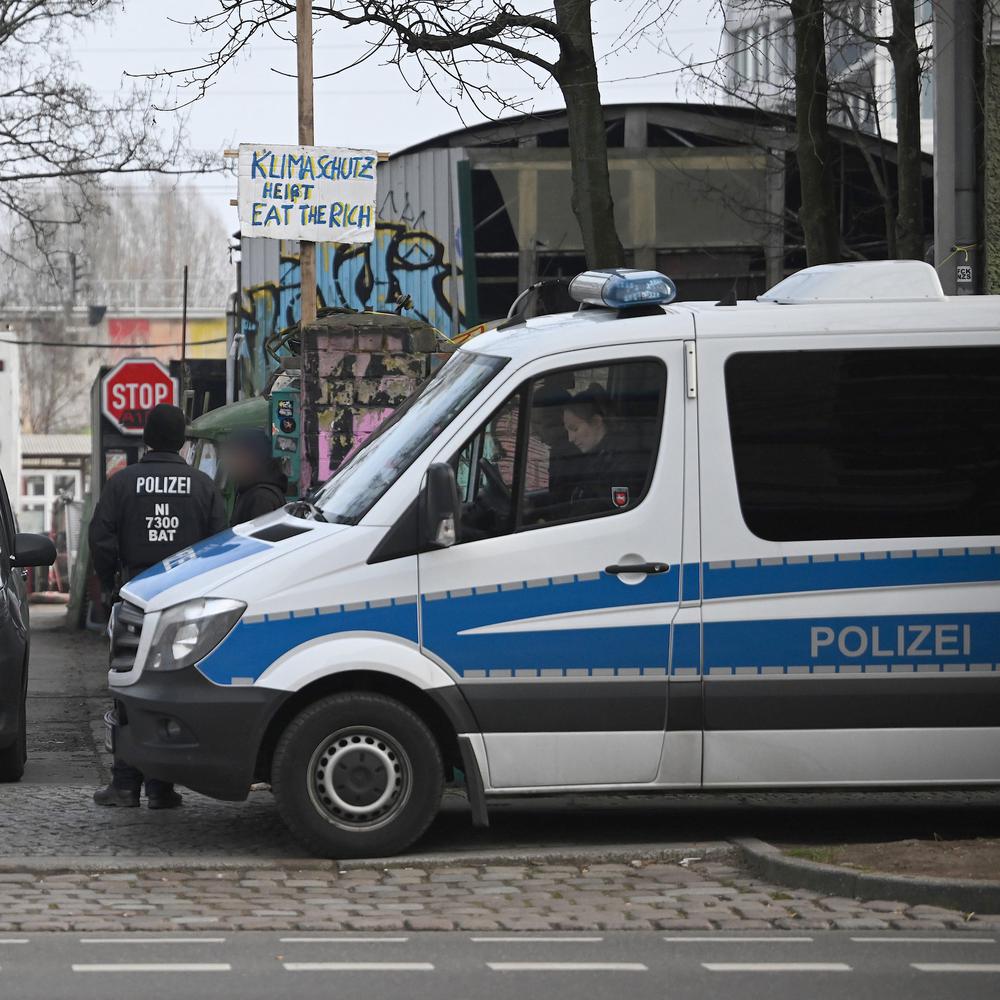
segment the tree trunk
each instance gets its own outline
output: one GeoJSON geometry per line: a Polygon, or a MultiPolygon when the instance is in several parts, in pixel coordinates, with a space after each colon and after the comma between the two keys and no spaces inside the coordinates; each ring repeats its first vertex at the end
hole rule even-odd
{"type": "Polygon", "coordinates": [[[897,131],[897,213],[896,217],[897,253],[902,258],[925,259],[925,246],[923,227],[923,179],[920,125],[920,81],[921,71],[916,36],[913,0],[891,0],[892,32],[888,46],[895,74],[897,131]]]}
{"type": "Polygon", "coordinates": [[[610,183],[606,135],[593,44],[591,13],[591,0],[554,0],[556,23],[563,35],[555,76],[564,98],[567,110],[573,210],[580,226],[587,266],[591,268],[623,266],[625,262],[624,250],[616,229],[610,183]]]}
{"type": "Polygon", "coordinates": [[[823,0],[790,0],[790,9],[794,24],[796,121],[798,134],[796,152],[801,188],[801,206],[799,214],[805,240],[807,263],[812,265],[839,260],[841,256],[838,212],[834,190],[832,143],[828,123],[828,88],[823,0]]]}

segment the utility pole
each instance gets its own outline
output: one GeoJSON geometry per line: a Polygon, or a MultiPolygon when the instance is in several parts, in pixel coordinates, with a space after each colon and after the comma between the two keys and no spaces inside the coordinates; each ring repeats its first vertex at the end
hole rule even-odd
{"type": "MultiPolygon", "coordinates": [[[[312,34],[312,0],[296,0],[298,127],[298,143],[308,147],[314,145],[313,47],[312,34]]],[[[313,323],[317,313],[316,290],[316,267],[315,244],[310,241],[300,241],[301,309],[300,330],[313,323]]]]}
{"type": "Polygon", "coordinates": [[[936,0],[934,7],[935,105],[934,116],[935,262],[945,294],[972,294],[982,290],[982,266],[980,213],[979,204],[981,177],[979,154],[980,96],[978,90],[982,51],[976,43],[982,19],[982,0],[936,0]]]}

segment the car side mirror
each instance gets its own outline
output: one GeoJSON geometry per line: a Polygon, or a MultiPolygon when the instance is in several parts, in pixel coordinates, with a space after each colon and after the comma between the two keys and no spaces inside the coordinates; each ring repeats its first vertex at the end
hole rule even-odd
{"type": "Polygon", "coordinates": [[[461,509],[454,470],[449,463],[434,463],[428,469],[422,493],[421,506],[424,549],[446,548],[455,544],[458,539],[461,509]]]}
{"type": "Polygon", "coordinates": [[[11,560],[12,565],[16,567],[51,566],[56,560],[57,555],[55,547],[51,539],[45,535],[29,533],[18,533],[15,537],[14,550],[11,560]]]}

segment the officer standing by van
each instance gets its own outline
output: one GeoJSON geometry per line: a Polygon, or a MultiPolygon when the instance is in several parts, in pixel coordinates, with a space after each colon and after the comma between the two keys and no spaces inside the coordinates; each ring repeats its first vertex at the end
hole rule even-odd
{"type": "Polygon", "coordinates": [[[242,428],[234,431],[222,445],[222,462],[228,478],[237,488],[230,524],[234,527],[281,508],[287,503],[288,479],[278,460],[271,456],[271,442],[264,430],[257,428],[242,428]]]}
{"type": "MultiPolygon", "coordinates": [[[[162,403],[149,412],[144,430],[144,442],[149,449],[139,462],[120,471],[105,484],[90,525],[89,542],[105,605],[111,607],[121,586],[139,573],[174,553],[225,529],[228,523],[223,497],[210,477],[188,465],[179,453],[185,441],[186,421],[182,409],[162,403]]],[[[144,778],[141,772],[116,757],[110,784],[93,795],[97,805],[138,807],[144,778]]],[[[182,801],[171,784],[147,777],[144,784],[150,809],[176,808],[182,801]]]]}

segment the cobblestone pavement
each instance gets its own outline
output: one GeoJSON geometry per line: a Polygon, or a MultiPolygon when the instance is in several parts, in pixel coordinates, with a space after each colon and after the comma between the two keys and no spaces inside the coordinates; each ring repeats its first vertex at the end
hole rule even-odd
{"type": "Polygon", "coordinates": [[[342,870],[319,866],[307,868],[94,873],[0,874],[0,932],[63,931],[300,930],[306,931],[479,930],[543,931],[649,929],[676,930],[1000,930],[1000,916],[971,915],[930,907],[821,897],[807,891],[778,890],[747,877],[726,861],[691,861],[687,863],[634,863],[629,864],[411,867],[342,870]]]}

